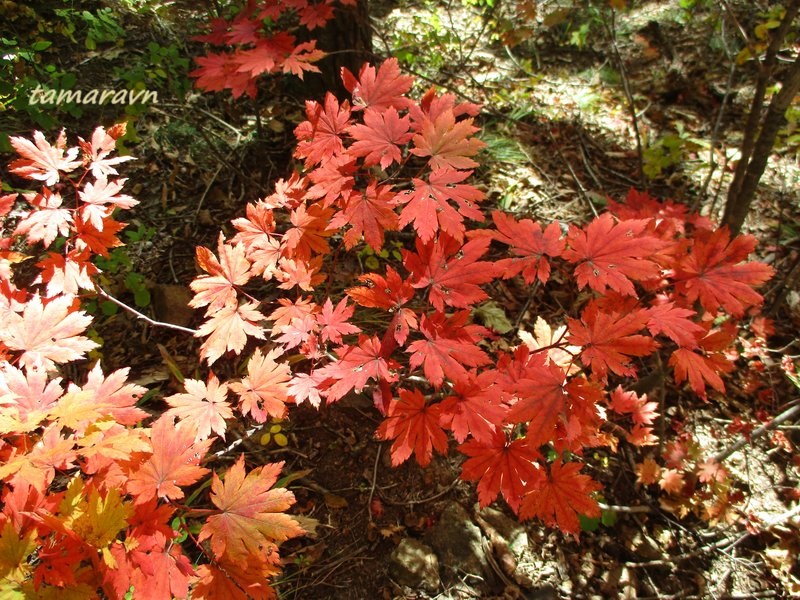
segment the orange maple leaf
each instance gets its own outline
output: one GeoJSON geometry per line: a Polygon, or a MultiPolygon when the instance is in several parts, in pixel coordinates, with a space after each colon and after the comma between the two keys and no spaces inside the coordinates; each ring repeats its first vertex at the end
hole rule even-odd
{"type": "Polygon", "coordinates": [[[236,287],[246,284],[251,277],[250,264],[246,257],[245,247],[241,244],[227,244],[220,233],[218,244],[219,259],[209,250],[201,245],[196,248],[196,258],[198,265],[208,274],[199,276],[190,283],[190,287],[195,293],[194,298],[189,302],[190,306],[196,308],[207,306],[206,314],[211,315],[216,311],[236,301],[237,295],[236,287]]]}
{"type": "Polygon", "coordinates": [[[225,419],[233,419],[233,412],[227,400],[228,383],[221,384],[215,375],[211,372],[207,384],[195,379],[184,379],[185,393],[174,394],[163,399],[172,407],[162,414],[167,418],[178,418],[178,427],[183,427],[190,423],[196,430],[195,439],[196,443],[211,437],[212,431],[223,437],[226,431],[226,424],[225,419]]]}
{"type": "Polygon", "coordinates": [[[447,436],[439,424],[442,404],[427,404],[424,395],[416,389],[411,391],[400,388],[398,399],[393,399],[389,406],[387,419],[382,422],[375,435],[384,440],[394,439],[391,450],[392,465],[396,466],[408,459],[413,452],[418,463],[422,466],[429,464],[434,449],[441,453],[447,450],[447,436]]]}
{"type": "Polygon", "coordinates": [[[281,355],[280,350],[274,349],[263,355],[260,349],[256,349],[248,362],[248,376],[239,381],[230,384],[231,390],[240,396],[240,406],[243,414],[249,414],[259,423],[263,423],[270,417],[281,419],[285,417],[287,412],[286,403],[291,373],[288,365],[274,360],[281,355]]]}
{"type": "Polygon", "coordinates": [[[151,427],[151,440],[153,452],[150,457],[136,468],[127,482],[127,491],[135,496],[135,504],[142,504],[153,498],[179,499],[185,497],[181,486],[193,485],[210,470],[198,465],[207,452],[213,440],[209,439],[195,443],[196,433],[195,427],[189,422],[184,427],[176,428],[173,419],[162,417],[151,427]]]}
{"type": "Polygon", "coordinates": [[[73,310],[73,296],[60,296],[45,303],[37,293],[25,304],[22,314],[8,310],[0,327],[0,343],[4,344],[9,350],[22,352],[17,362],[21,366],[53,370],[56,363],[65,363],[81,359],[85,354],[100,345],[80,334],[85,331],[93,319],[82,311],[73,310]]]}
{"type": "Polygon", "coordinates": [[[250,555],[260,554],[274,557],[273,562],[277,563],[277,544],[305,533],[297,521],[284,512],[294,503],[294,494],[283,488],[271,489],[275,483],[284,463],[269,463],[246,474],[244,466],[244,455],[240,455],[236,463],[226,472],[224,481],[214,474],[211,487],[211,501],[219,509],[219,513],[209,516],[198,537],[199,542],[210,539],[211,549],[218,558],[225,557],[234,562],[246,565],[250,555]]]}
{"type": "Polygon", "coordinates": [[[590,518],[600,517],[601,511],[596,501],[589,495],[602,487],[589,476],[579,473],[582,465],[576,462],[562,463],[560,459],[551,465],[549,477],[541,478],[523,499],[519,514],[522,519],[537,517],[549,526],[557,526],[563,531],[577,536],[580,531],[579,515],[584,515],[590,518]]]}

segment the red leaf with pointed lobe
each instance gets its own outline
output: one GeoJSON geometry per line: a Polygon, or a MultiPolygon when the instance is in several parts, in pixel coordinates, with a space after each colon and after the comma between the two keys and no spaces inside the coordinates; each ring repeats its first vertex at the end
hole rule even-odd
{"type": "Polygon", "coordinates": [[[608,287],[624,295],[636,296],[632,282],[652,279],[660,274],[660,266],[649,258],[665,244],[647,231],[652,223],[651,219],[621,221],[616,223],[608,212],[594,219],[584,230],[572,225],[567,236],[568,247],[563,254],[564,258],[571,262],[578,263],[574,271],[580,288],[587,285],[597,292],[604,293],[608,287]]]}
{"type": "Polygon", "coordinates": [[[457,308],[466,308],[489,297],[479,286],[492,280],[495,275],[494,263],[477,260],[487,252],[490,241],[487,237],[471,240],[462,246],[458,241],[442,233],[439,238],[426,242],[416,239],[416,254],[403,250],[404,264],[411,274],[412,286],[420,290],[430,286],[429,301],[439,311],[443,311],[445,305],[457,308]]]}
{"type": "Polygon", "coordinates": [[[448,169],[437,169],[430,173],[428,182],[417,178],[413,178],[414,190],[402,192],[395,197],[396,203],[407,203],[400,215],[399,223],[400,229],[412,222],[419,238],[424,242],[430,241],[438,231],[442,231],[459,242],[463,240],[465,231],[464,218],[480,221],[485,220],[482,213],[475,204],[485,198],[484,193],[471,185],[461,184],[473,171],[459,171],[448,169]],[[457,204],[458,210],[450,204],[451,200],[457,204]]]}
{"type": "Polygon", "coordinates": [[[593,376],[601,380],[605,379],[609,371],[622,376],[635,376],[635,369],[630,362],[630,358],[649,355],[658,348],[658,344],[652,337],[636,334],[645,327],[649,316],[644,309],[623,314],[601,311],[593,300],[583,311],[580,320],[568,319],[569,343],[582,347],[581,361],[592,369],[593,376]]]}
{"type": "Polygon", "coordinates": [[[688,380],[691,387],[701,398],[706,399],[706,385],[710,385],[714,389],[721,393],[725,392],[725,386],[719,374],[732,371],[734,365],[720,353],[705,353],[701,350],[695,351],[688,348],[680,348],[674,351],[669,361],[669,365],[673,367],[676,381],[680,383],[688,380]]]}
{"type": "Polygon", "coordinates": [[[517,221],[512,217],[500,211],[493,211],[492,216],[496,229],[492,234],[492,238],[509,246],[511,252],[516,257],[498,260],[495,267],[505,280],[521,273],[526,283],[531,284],[537,279],[544,284],[550,278],[550,264],[548,258],[556,258],[563,254],[565,247],[565,241],[561,236],[561,231],[558,222],[551,223],[543,230],[540,224],[528,219],[517,221]]]}
{"type": "Polygon", "coordinates": [[[355,306],[347,306],[347,298],[344,296],[334,308],[330,298],[327,298],[320,313],[316,315],[317,321],[321,328],[320,334],[323,341],[330,341],[337,344],[342,344],[342,335],[348,335],[360,333],[361,329],[348,321],[354,314],[355,306]]]}
{"type": "Polygon", "coordinates": [[[600,489],[600,485],[589,476],[579,473],[582,467],[581,463],[573,462],[563,463],[558,460],[551,465],[549,476],[541,478],[532,486],[528,487],[529,491],[523,499],[519,514],[522,519],[538,517],[548,526],[556,526],[564,532],[577,536],[580,532],[579,514],[593,519],[601,516],[600,507],[590,494],[600,489]]]}
{"type": "Polygon", "coordinates": [[[647,327],[652,335],[656,335],[662,333],[682,347],[693,348],[697,346],[697,341],[705,332],[704,328],[688,318],[695,315],[695,311],[675,306],[674,302],[667,302],[645,309],[648,314],[647,327]]]}
{"type": "Polygon", "coordinates": [[[476,155],[486,144],[480,140],[470,136],[480,130],[473,125],[473,118],[468,118],[458,122],[452,109],[441,113],[434,118],[428,118],[423,121],[419,132],[413,136],[414,147],[409,151],[414,155],[422,157],[429,157],[428,162],[432,170],[449,168],[454,169],[471,169],[480,165],[470,157],[476,155]]]}
{"type": "Polygon", "coordinates": [[[376,69],[373,65],[365,64],[360,69],[358,79],[346,68],[342,68],[342,77],[345,87],[352,95],[354,110],[370,107],[378,110],[391,107],[401,111],[413,103],[403,96],[411,89],[414,77],[402,75],[397,58],[389,58],[376,69]]]}
{"type": "Polygon", "coordinates": [[[134,470],[127,483],[127,491],[135,497],[135,504],[142,504],[154,498],[173,499],[180,499],[185,496],[181,487],[192,485],[209,472],[209,469],[199,466],[214,439],[208,439],[195,443],[196,429],[190,422],[180,428],[176,428],[172,419],[162,417],[154,423],[151,429],[152,455],[134,470]]]}
{"type": "Polygon", "coordinates": [[[393,199],[395,195],[390,186],[380,185],[372,180],[363,194],[359,192],[355,192],[350,195],[343,210],[337,213],[327,226],[327,230],[334,230],[348,225],[352,226],[345,232],[343,240],[346,248],[351,250],[361,239],[362,233],[367,244],[377,252],[382,248],[384,240],[384,232],[398,230],[398,218],[394,210],[393,199]]]}
{"type": "Polygon", "coordinates": [[[532,486],[544,476],[538,464],[539,453],[523,440],[519,439],[509,442],[502,429],[498,429],[489,440],[482,442],[472,439],[458,447],[459,451],[469,457],[462,465],[461,479],[469,481],[478,481],[477,491],[480,505],[484,507],[492,503],[501,492],[508,505],[516,514],[522,501],[526,488],[532,486]]]}
{"type": "Polygon", "coordinates": [[[562,368],[547,359],[546,353],[539,353],[531,356],[526,367],[524,378],[517,380],[511,389],[506,392],[512,396],[511,401],[512,405],[505,419],[510,423],[527,423],[526,439],[534,449],[553,440],[556,426],[565,415],[567,395],[565,387],[565,374],[562,368]]]}
{"type": "Polygon", "coordinates": [[[496,381],[496,373],[490,369],[477,374],[473,371],[468,372],[466,377],[455,380],[451,394],[441,402],[441,424],[451,430],[456,441],[463,442],[470,435],[479,442],[489,442],[502,425],[507,408],[501,402],[499,387],[494,385],[496,381]]]}
{"type": "Polygon", "coordinates": [[[441,313],[435,313],[431,316],[423,315],[420,320],[419,329],[426,339],[413,342],[406,348],[411,355],[409,362],[411,369],[422,366],[426,378],[436,388],[440,387],[446,377],[454,381],[467,377],[466,367],[478,367],[491,362],[487,354],[475,344],[486,331],[484,327],[466,324],[469,317],[469,311],[461,311],[449,317],[441,313]]]}
{"type": "Polygon", "coordinates": [[[381,169],[386,169],[394,162],[399,163],[403,160],[400,147],[409,141],[414,134],[410,131],[410,116],[400,117],[398,112],[393,106],[380,110],[368,107],[363,116],[364,124],[356,124],[349,127],[347,132],[356,140],[348,149],[348,153],[357,157],[364,157],[364,167],[380,165],[381,169]]]}
{"type": "Polygon", "coordinates": [[[236,463],[228,469],[223,481],[214,473],[211,488],[211,502],[219,509],[218,513],[208,517],[198,536],[198,543],[209,538],[212,551],[218,557],[225,557],[233,562],[247,565],[250,554],[274,555],[277,563],[277,544],[305,533],[296,520],[284,512],[294,503],[294,494],[283,488],[272,489],[284,463],[270,463],[245,473],[243,454],[236,463]]]}
{"type": "Polygon", "coordinates": [[[307,119],[295,128],[295,135],[298,141],[295,156],[304,159],[307,168],[321,163],[345,151],[342,138],[351,124],[350,117],[351,112],[349,103],[345,101],[340,105],[334,94],[328,93],[325,98],[323,104],[313,101],[306,101],[306,111],[307,119]]]}
{"type": "Polygon", "coordinates": [[[418,463],[423,467],[429,464],[434,449],[443,454],[447,448],[447,436],[439,424],[441,409],[441,404],[428,405],[424,395],[416,389],[412,390],[399,389],[399,398],[393,399],[389,405],[387,418],[380,425],[376,433],[380,439],[394,440],[391,449],[392,465],[396,466],[408,459],[413,452],[418,463]]]}
{"type": "Polygon", "coordinates": [[[688,302],[699,300],[705,310],[714,312],[720,307],[734,316],[741,316],[747,308],[761,304],[763,297],[753,289],[772,277],[774,270],[768,265],[758,262],[743,263],[756,246],[757,240],[752,235],[741,235],[731,240],[727,227],[713,231],[697,231],[690,251],[680,259],[675,270],[676,291],[685,295],[688,302]]]}
{"type": "Polygon", "coordinates": [[[393,382],[397,380],[397,375],[390,371],[397,365],[393,361],[387,360],[383,355],[381,342],[377,337],[361,335],[356,346],[345,345],[335,350],[339,359],[315,371],[315,377],[327,379],[334,381],[325,392],[325,396],[329,402],[333,402],[341,398],[353,389],[359,393],[366,385],[368,380],[372,379],[376,382],[382,380],[393,382]]]}

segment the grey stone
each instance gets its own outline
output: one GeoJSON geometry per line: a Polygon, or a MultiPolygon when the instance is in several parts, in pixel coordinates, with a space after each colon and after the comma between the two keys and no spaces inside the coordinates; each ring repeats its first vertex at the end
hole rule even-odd
{"type": "MultiPolygon", "coordinates": [[[[486,507],[479,510],[477,515],[499,534],[516,559],[519,561],[528,550],[529,542],[528,536],[523,526],[516,520],[510,518],[498,510],[491,507],[486,507]]],[[[488,537],[491,537],[489,532],[484,530],[488,537]]]]}
{"type": "Polygon", "coordinates": [[[465,576],[474,576],[468,579],[476,579],[491,582],[494,577],[486,555],[485,541],[479,528],[473,523],[465,509],[459,504],[455,502],[450,502],[443,511],[438,522],[428,533],[427,540],[436,552],[445,574],[450,575],[450,580],[458,580],[465,576]]]}
{"type": "Polygon", "coordinates": [[[390,555],[388,568],[390,574],[397,583],[413,589],[420,589],[433,593],[440,588],[439,565],[438,559],[431,547],[413,538],[404,538],[390,555]]]}

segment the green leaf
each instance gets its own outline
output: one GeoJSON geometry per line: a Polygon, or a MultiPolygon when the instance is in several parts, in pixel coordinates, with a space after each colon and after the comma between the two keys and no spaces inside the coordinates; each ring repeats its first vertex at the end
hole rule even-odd
{"type": "Polygon", "coordinates": [[[612,527],[616,524],[618,517],[617,512],[612,510],[602,510],[600,520],[602,524],[606,527],[612,527]]]}
{"type": "Polygon", "coordinates": [[[138,308],[143,308],[149,306],[151,301],[151,297],[150,292],[145,288],[135,290],[134,295],[134,302],[138,308]]]}
{"type": "Polygon", "coordinates": [[[583,515],[578,515],[580,524],[581,531],[588,532],[593,532],[598,530],[600,524],[601,518],[590,518],[583,515]]]}
{"type": "Polygon", "coordinates": [[[100,310],[104,316],[111,316],[117,314],[119,308],[114,302],[110,301],[105,301],[100,304],[100,310]]]}
{"type": "Polygon", "coordinates": [[[488,327],[502,334],[510,332],[514,327],[507,317],[504,310],[494,301],[487,301],[474,309],[474,314],[488,327]]]}

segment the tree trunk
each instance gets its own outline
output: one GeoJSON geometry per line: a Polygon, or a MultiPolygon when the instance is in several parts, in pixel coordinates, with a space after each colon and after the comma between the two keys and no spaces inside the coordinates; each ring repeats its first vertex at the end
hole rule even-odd
{"type": "Polygon", "coordinates": [[[364,63],[374,60],[372,49],[372,30],[369,15],[368,0],[358,0],[354,6],[345,6],[337,3],[334,17],[317,36],[317,47],[329,54],[317,63],[322,73],[320,78],[316,78],[321,89],[312,91],[315,96],[321,97],[329,90],[341,100],[350,97],[341,81],[341,68],[347,68],[356,75],[364,63]]]}
{"type": "Polygon", "coordinates": [[[739,231],[749,211],[750,206],[761,177],[765,169],[779,130],[786,123],[785,114],[793,99],[800,90],[800,53],[783,80],[781,90],[773,97],[763,121],[761,129],[753,147],[751,158],[748,162],[738,185],[730,187],[733,194],[729,194],[724,213],[722,223],[730,228],[734,233],[739,231]]]}
{"type": "MultiPolygon", "coordinates": [[[[764,97],[777,61],[777,55],[791,29],[800,8],[800,0],[790,0],[780,26],[774,31],[763,62],[759,64],[759,71],[756,83],[756,88],[744,132],[744,137],[740,150],[741,155],[728,191],[723,220],[734,232],[738,232],[748,212],[756,186],[765,168],[783,113],[773,122],[775,118],[769,109],[760,131],[758,125],[760,120],[764,97]],[[764,129],[769,124],[776,127],[768,147],[766,143],[768,138],[764,136],[764,129]],[[753,189],[749,191],[749,198],[745,194],[744,186],[746,181],[751,181],[755,175],[755,179],[751,184],[753,189]],[[758,164],[763,163],[758,172],[758,164]]],[[[769,108],[774,105],[775,97],[769,108]]]]}

